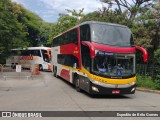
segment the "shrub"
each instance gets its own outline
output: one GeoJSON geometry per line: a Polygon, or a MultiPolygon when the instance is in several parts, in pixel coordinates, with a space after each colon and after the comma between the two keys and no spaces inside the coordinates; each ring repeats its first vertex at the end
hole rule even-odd
{"type": "Polygon", "coordinates": [[[150,76],[145,77],[138,75],[137,76],[137,86],[142,87],[150,88],[155,89],[155,84],[150,76]]]}
{"type": "Polygon", "coordinates": [[[155,81],[155,88],[159,90],[160,90],[160,75],[157,75],[156,77],[157,79],[155,81]]]}

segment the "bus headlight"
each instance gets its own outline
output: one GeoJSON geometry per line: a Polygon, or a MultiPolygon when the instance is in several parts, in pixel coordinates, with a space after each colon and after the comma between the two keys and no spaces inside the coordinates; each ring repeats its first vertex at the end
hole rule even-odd
{"type": "Polygon", "coordinates": [[[98,88],[94,86],[92,86],[92,90],[98,92],[99,92],[98,88]]]}
{"type": "Polygon", "coordinates": [[[131,92],[135,91],[135,87],[133,88],[132,88],[131,92]]]}
{"type": "Polygon", "coordinates": [[[135,85],[135,82],[130,82],[132,83],[128,83],[131,85],[135,85]]]}

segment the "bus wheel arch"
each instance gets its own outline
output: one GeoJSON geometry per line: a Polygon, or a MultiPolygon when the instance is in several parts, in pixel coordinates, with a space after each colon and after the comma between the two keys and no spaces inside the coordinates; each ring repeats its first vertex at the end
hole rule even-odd
{"type": "Polygon", "coordinates": [[[81,91],[80,86],[80,81],[79,77],[77,73],[74,73],[73,78],[74,81],[73,82],[74,86],[75,84],[76,91],[80,92],[81,91]]]}
{"type": "Polygon", "coordinates": [[[39,70],[42,71],[43,71],[43,68],[42,64],[39,64],[39,70]]]}
{"type": "Polygon", "coordinates": [[[55,65],[53,68],[53,73],[54,77],[57,77],[57,67],[55,65]]]}

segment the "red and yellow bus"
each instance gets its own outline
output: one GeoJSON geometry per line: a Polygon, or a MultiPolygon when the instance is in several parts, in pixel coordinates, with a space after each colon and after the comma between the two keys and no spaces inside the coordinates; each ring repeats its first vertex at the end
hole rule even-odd
{"type": "Polygon", "coordinates": [[[136,59],[135,61],[136,48],[143,52],[143,58],[146,63],[148,56],[147,51],[143,48],[139,46],[134,46],[134,42],[132,34],[129,28],[123,25],[91,21],[86,22],[82,23],[63,33],[53,39],[52,51],[51,56],[52,56],[51,65],[52,71],[55,77],[59,76],[71,83],[75,85],[77,91],[83,90],[91,94],[134,94],[136,85],[136,59]]]}

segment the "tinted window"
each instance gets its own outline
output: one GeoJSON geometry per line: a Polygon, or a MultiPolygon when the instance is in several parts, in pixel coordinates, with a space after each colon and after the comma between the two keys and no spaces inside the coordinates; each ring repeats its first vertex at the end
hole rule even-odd
{"type": "Polygon", "coordinates": [[[89,41],[90,39],[90,29],[89,25],[82,25],[80,28],[80,39],[83,41],[89,41]]]}
{"type": "Polygon", "coordinates": [[[77,44],[78,42],[78,36],[77,29],[73,29],[75,30],[70,31],[70,35],[69,36],[71,40],[71,43],[73,43],[77,44]]]}
{"type": "Polygon", "coordinates": [[[58,46],[58,39],[56,38],[54,39],[53,40],[52,46],[58,46]]]}
{"type": "Polygon", "coordinates": [[[113,25],[99,24],[92,24],[92,41],[98,43],[109,45],[119,46],[123,46],[127,47],[128,46],[132,46],[133,44],[133,39],[131,31],[128,29],[130,28],[113,25]]]}
{"type": "Polygon", "coordinates": [[[78,67],[78,60],[75,56],[68,54],[70,55],[62,54],[58,54],[58,64],[60,64],[73,67],[75,62],[77,65],[77,69],[78,67]]]}
{"type": "Polygon", "coordinates": [[[21,50],[20,56],[37,56],[41,57],[40,50],[21,50]]]}
{"type": "Polygon", "coordinates": [[[65,33],[62,35],[54,39],[53,38],[53,42],[52,46],[60,46],[61,45],[73,43],[78,44],[78,34],[77,29],[74,29],[70,31],[65,33]]]}
{"type": "Polygon", "coordinates": [[[32,57],[33,56],[37,56],[41,57],[40,50],[31,50],[32,57]]]}
{"type": "Polygon", "coordinates": [[[21,50],[21,52],[20,56],[30,56],[29,52],[26,50],[21,50]]]}

